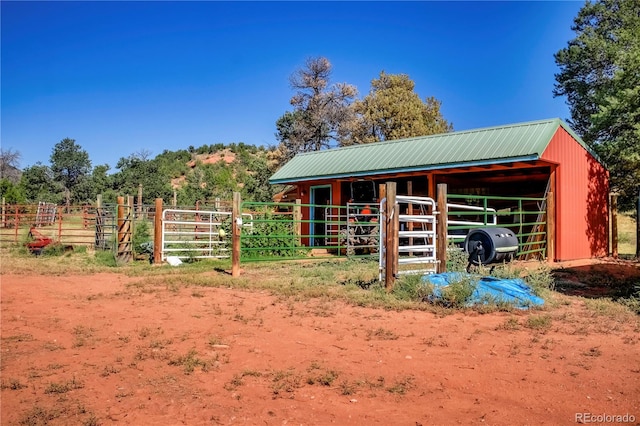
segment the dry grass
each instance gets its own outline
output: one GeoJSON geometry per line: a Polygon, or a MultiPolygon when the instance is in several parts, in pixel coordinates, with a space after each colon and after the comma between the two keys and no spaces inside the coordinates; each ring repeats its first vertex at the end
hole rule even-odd
{"type": "Polygon", "coordinates": [[[632,217],[630,212],[618,214],[617,220],[618,232],[618,251],[619,255],[626,257],[630,256],[631,257],[635,256],[636,252],[636,239],[637,237],[636,222],[632,217]]]}
{"type": "MultiPolygon", "coordinates": [[[[421,282],[402,279],[397,281],[393,292],[387,292],[382,284],[377,282],[378,262],[345,259],[305,261],[244,263],[241,277],[229,281],[230,260],[205,261],[182,265],[177,268],[168,265],[158,266],[151,265],[147,262],[135,262],[118,267],[107,265],[101,257],[104,252],[73,252],[57,256],[33,256],[18,250],[2,250],[1,273],[32,275],[90,275],[100,273],[119,273],[140,279],[128,285],[125,291],[131,296],[160,291],[168,289],[176,295],[185,290],[193,297],[202,297],[205,287],[228,287],[267,291],[283,300],[296,301],[315,299],[314,314],[319,317],[329,317],[336,314],[332,307],[335,301],[342,301],[352,305],[399,311],[409,309],[428,311],[441,315],[455,311],[426,301],[415,289],[423,289],[421,282]]],[[[557,307],[557,294],[554,290],[554,279],[547,265],[528,271],[527,282],[535,288],[539,286],[534,278],[538,276],[544,290],[542,294],[549,308],[557,307]]],[[[90,342],[90,337],[78,332],[75,347],[90,342]]],[[[368,338],[391,340],[390,336],[372,332],[368,338]]],[[[243,322],[256,321],[254,317],[239,316],[235,320],[243,322]]],[[[591,284],[591,280],[582,279],[579,281],[591,284]]],[[[510,274],[520,274],[515,268],[510,274]]],[[[538,324],[529,324],[535,328],[538,324]]]]}

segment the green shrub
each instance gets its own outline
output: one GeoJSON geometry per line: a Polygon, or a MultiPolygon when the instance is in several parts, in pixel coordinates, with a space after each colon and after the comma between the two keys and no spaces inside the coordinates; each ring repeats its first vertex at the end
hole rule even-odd
{"type": "Polygon", "coordinates": [[[268,257],[294,257],[303,255],[307,249],[299,242],[299,237],[294,234],[294,224],[292,218],[284,215],[276,215],[268,212],[260,216],[254,216],[253,227],[249,230],[243,227],[242,242],[242,249],[243,257],[253,258],[268,257]]]}
{"type": "Polygon", "coordinates": [[[465,306],[469,300],[475,289],[476,284],[471,276],[464,276],[457,280],[453,280],[448,286],[441,288],[441,294],[438,302],[446,306],[458,308],[465,306]]]}
{"type": "Polygon", "coordinates": [[[626,298],[621,298],[616,301],[629,309],[636,314],[640,315],[640,293],[637,298],[633,296],[625,299],[626,298]]]}
{"type": "Polygon", "coordinates": [[[423,275],[403,275],[398,280],[394,286],[392,293],[397,299],[405,301],[414,301],[423,302],[428,301],[433,294],[433,286],[423,281],[423,275]]]}
{"type": "Polygon", "coordinates": [[[146,253],[148,249],[147,244],[152,240],[149,222],[147,221],[141,221],[136,223],[135,224],[132,239],[134,253],[139,254],[146,253]]]}
{"type": "Polygon", "coordinates": [[[403,275],[396,283],[392,292],[393,296],[400,300],[406,301],[425,302],[429,301],[439,305],[455,308],[460,308],[466,306],[472,295],[476,286],[476,282],[472,276],[463,275],[458,279],[453,280],[446,286],[437,289],[431,284],[423,280],[423,275],[403,275]]]}
{"type": "Polygon", "coordinates": [[[65,255],[64,254],[68,251],[66,246],[59,243],[53,243],[46,246],[42,249],[41,255],[46,256],[50,256],[52,257],[65,255]]]}
{"type": "Polygon", "coordinates": [[[447,251],[447,270],[457,272],[465,272],[468,264],[468,256],[466,252],[462,249],[453,244],[449,244],[447,251]]]}
{"type": "Polygon", "coordinates": [[[550,267],[544,263],[539,265],[524,276],[524,280],[531,288],[536,295],[541,296],[546,291],[555,289],[555,281],[550,267]]]}
{"type": "Polygon", "coordinates": [[[114,267],[118,266],[115,256],[113,252],[108,250],[106,251],[96,251],[95,256],[96,263],[103,266],[114,267]]]}

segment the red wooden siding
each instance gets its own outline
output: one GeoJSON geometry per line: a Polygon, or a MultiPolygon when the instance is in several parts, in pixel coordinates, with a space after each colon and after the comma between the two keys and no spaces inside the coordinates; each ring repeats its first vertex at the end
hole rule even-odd
{"type": "Polygon", "coordinates": [[[564,129],[559,127],[543,154],[542,159],[557,164],[556,173],[556,260],[574,260],[608,255],[608,202],[609,184],[608,173],[605,168],[564,129]]]}

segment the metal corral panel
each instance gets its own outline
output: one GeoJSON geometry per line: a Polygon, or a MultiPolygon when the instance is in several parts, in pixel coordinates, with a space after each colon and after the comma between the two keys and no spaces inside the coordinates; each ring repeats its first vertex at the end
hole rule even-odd
{"type": "Polygon", "coordinates": [[[559,119],[545,120],[465,131],[366,144],[298,154],[271,177],[270,183],[288,183],[309,180],[358,176],[370,176],[401,172],[423,171],[467,166],[497,164],[522,160],[537,160],[546,148],[559,126],[570,130],[567,125],[559,119]]]}
{"type": "Polygon", "coordinates": [[[556,260],[572,260],[608,255],[608,205],[609,183],[608,172],[593,154],[582,145],[581,141],[560,126],[548,145],[541,158],[556,164],[556,260]]]}

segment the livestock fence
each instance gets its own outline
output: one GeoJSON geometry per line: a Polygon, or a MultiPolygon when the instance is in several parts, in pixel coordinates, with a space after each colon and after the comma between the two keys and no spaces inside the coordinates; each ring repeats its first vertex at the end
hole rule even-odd
{"type": "MultiPolygon", "coordinates": [[[[143,206],[133,207],[133,203],[126,204],[123,197],[118,197],[118,203],[74,206],[59,206],[49,203],[41,203],[30,205],[19,205],[2,203],[0,214],[0,247],[23,245],[31,248],[34,239],[60,245],[70,249],[76,246],[92,247],[98,250],[110,251],[122,261],[132,260],[134,255],[132,240],[136,223],[152,222],[155,214],[153,207],[143,206]]],[[[41,253],[42,245],[36,245],[38,249],[37,254],[41,253]]]]}
{"type": "Polygon", "coordinates": [[[36,205],[11,205],[3,204],[0,216],[0,246],[4,247],[11,245],[27,242],[32,231],[36,231],[40,234],[61,244],[70,245],[83,245],[87,246],[94,245],[96,236],[95,230],[96,216],[98,211],[96,207],[87,205],[81,206],[68,206],[62,207],[43,203],[36,205]]]}
{"type": "Polygon", "coordinates": [[[385,268],[389,234],[386,225],[391,219],[398,220],[393,251],[397,253],[399,266],[395,274],[435,271],[446,256],[446,252],[438,251],[437,244],[450,250],[460,248],[469,230],[477,227],[496,226],[508,228],[518,236],[518,257],[543,259],[547,256],[548,235],[546,198],[501,197],[445,194],[444,209],[438,209],[438,203],[432,199],[407,195],[396,195],[391,206],[383,196],[378,204],[350,203],[343,205],[303,204],[299,201],[288,203],[239,201],[234,219],[234,203],[219,200],[211,204],[197,203],[195,207],[165,207],[160,199],[153,205],[134,204],[132,197],[118,197],[117,203],[79,206],[56,206],[44,203],[36,205],[3,205],[0,220],[0,246],[25,244],[32,229],[62,245],[82,245],[109,251],[125,262],[147,253],[153,262],[162,262],[170,258],[185,260],[233,257],[235,236],[237,236],[237,259],[241,262],[338,257],[379,259],[381,269],[385,268]],[[438,222],[446,224],[445,232],[438,244],[436,236],[438,222]],[[147,230],[141,241],[134,241],[137,229],[147,230]]]}
{"type": "Polygon", "coordinates": [[[518,251],[517,256],[521,259],[546,259],[548,243],[547,204],[547,197],[520,197],[486,196],[447,194],[447,213],[448,235],[449,240],[460,247],[468,232],[473,228],[490,226],[508,228],[518,237],[518,251]]]}

